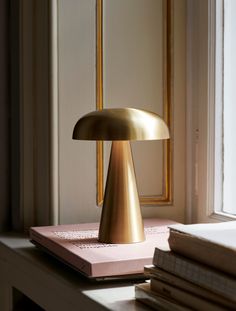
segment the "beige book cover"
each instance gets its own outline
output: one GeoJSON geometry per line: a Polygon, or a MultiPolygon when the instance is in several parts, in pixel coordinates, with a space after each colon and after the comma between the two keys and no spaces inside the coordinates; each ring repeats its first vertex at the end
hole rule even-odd
{"type": "Polygon", "coordinates": [[[208,265],[222,271],[230,274],[236,276],[236,221],[228,221],[230,222],[186,225],[181,224],[177,224],[170,227],[169,245],[170,249],[180,254],[208,265]]]}

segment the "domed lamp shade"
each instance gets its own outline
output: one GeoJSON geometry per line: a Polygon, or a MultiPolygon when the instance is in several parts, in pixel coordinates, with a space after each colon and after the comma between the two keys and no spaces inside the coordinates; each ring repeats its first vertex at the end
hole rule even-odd
{"type": "Polygon", "coordinates": [[[106,184],[98,238],[100,242],[107,243],[132,243],[141,242],[145,240],[144,230],[138,194],[130,144],[130,140],[160,140],[169,138],[169,131],[167,126],[163,119],[155,113],[139,109],[129,108],[118,108],[114,109],[105,109],[88,113],[78,120],[74,128],[73,135],[73,139],[81,140],[112,141],[112,145],[106,184]]]}

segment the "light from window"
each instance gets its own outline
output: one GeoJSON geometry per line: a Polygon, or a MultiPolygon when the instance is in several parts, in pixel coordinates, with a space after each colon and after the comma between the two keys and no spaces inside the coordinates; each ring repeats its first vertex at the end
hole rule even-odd
{"type": "Polygon", "coordinates": [[[222,12],[220,15],[219,11],[217,15],[222,20],[217,22],[220,23],[222,32],[216,32],[216,78],[217,80],[217,73],[221,72],[221,78],[216,81],[216,95],[218,99],[218,104],[221,100],[221,108],[216,106],[216,169],[220,167],[221,175],[221,203],[221,211],[225,213],[236,214],[236,0],[224,0],[218,8],[221,8],[222,12]],[[221,95],[219,95],[219,90],[217,90],[217,85],[221,91],[221,95]],[[218,84],[220,80],[221,85],[218,84]]]}

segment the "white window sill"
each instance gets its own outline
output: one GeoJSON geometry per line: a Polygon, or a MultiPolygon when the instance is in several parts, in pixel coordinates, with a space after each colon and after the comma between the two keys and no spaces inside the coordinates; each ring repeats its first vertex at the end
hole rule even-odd
{"type": "Polygon", "coordinates": [[[70,311],[75,310],[121,310],[134,311],[149,310],[145,306],[135,301],[134,294],[134,287],[132,282],[120,283],[92,283],[83,278],[76,272],[60,263],[56,260],[38,250],[25,237],[12,233],[7,234],[1,234],[0,239],[0,310],[5,311],[14,310],[13,301],[13,288],[15,288],[40,306],[46,310],[66,310],[70,311]]]}

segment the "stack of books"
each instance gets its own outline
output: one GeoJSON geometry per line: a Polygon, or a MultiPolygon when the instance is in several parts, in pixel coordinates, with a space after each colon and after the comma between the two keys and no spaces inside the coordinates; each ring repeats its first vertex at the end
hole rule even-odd
{"type": "Polygon", "coordinates": [[[135,290],[135,295],[137,299],[159,310],[218,310],[236,310],[236,221],[231,221],[222,223],[186,225],[179,224],[170,226],[169,245],[169,249],[156,248],[154,253],[153,264],[145,267],[145,272],[150,278],[150,283],[136,285],[135,290]]]}

